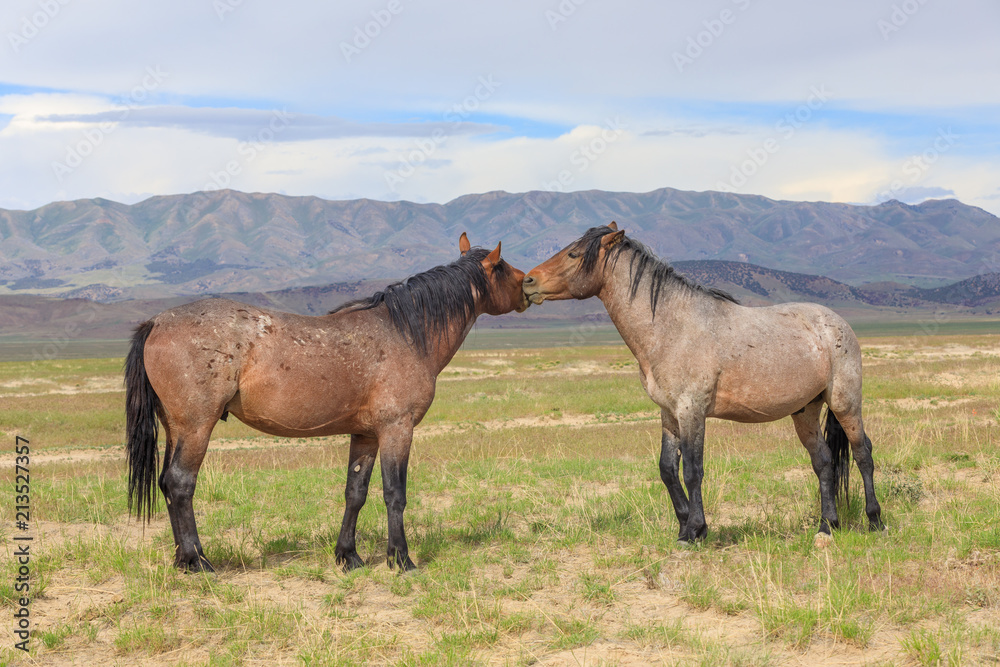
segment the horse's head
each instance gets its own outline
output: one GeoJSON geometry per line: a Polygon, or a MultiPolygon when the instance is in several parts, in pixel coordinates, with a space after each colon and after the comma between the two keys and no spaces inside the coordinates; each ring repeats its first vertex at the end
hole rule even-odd
{"type": "MultiPolygon", "coordinates": [[[[492,315],[502,315],[512,311],[523,312],[528,308],[530,304],[522,289],[522,282],[525,276],[524,272],[514,267],[501,258],[501,243],[483,258],[480,262],[486,275],[489,286],[489,293],[482,305],[482,312],[492,315]]],[[[471,245],[464,231],[459,240],[460,253],[464,257],[470,251],[471,245]]]]}
{"type": "Polygon", "coordinates": [[[585,299],[597,295],[604,283],[605,260],[610,251],[624,239],[624,230],[618,230],[616,223],[612,222],[607,226],[591,228],[584,236],[570,244],[528,273],[522,284],[524,294],[531,303],[539,304],[546,300],[585,299]]]}

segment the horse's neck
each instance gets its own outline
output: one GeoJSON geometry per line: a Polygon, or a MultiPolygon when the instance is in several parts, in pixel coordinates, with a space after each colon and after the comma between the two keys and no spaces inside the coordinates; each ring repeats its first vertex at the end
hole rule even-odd
{"type": "Polygon", "coordinates": [[[474,325],[478,315],[478,311],[466,317],[452,319],[449,323],[447,335],[436,341],[437,345],[432,345],[429,355],[433,372],[436,376],[448,365],[461,346],[474,325]]]}
{"type": "Polygon", "coordinates": [[[634,299],[630,298],[631,292],[631,278],[628,257],[622,257],[620,261],[612,265],[606,272],[604,285],[598,295],[625,343],[636,357],[644,373],[652,362],[661,355],[653,348],[664,340],[673,340],[682,335],[687,312],[691,302],[681,294],[678,286],[668,282],[664,284],[660,293],[654,321],[649,295],[651,272],[647,271],[640,284],[634,299]]]}

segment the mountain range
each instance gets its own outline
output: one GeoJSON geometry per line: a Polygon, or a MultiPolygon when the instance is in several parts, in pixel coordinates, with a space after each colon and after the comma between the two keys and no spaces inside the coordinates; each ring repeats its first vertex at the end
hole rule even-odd
{"type": "Polygon", "coordinates": [[[875,206],[771,200],[765,197],[714,192],[688,192],[666,188],[646,193],[603,192],[493,192],[464,196],[442,205],[361,200],[338,201],[226,190],[154,197],[130,206],[99,198],[55,203],[30,211],[0,210],[0,294],[39,294],[110,302],[128,299],[155,299],[227,292],[273,292],[291,288],[400,278],[456,258],[458,236],[466,230],[475,245],[492,246],[502,240],[504,258],[526,271],[595,225],[614,221],[661,256],[677,263],[714,260],[749,294],[760,294],[749,277],[751,264],[785,272],[827,276],[850,288],[887,283],[886,298],[930,300],[929,293],[902,294],[908,289],[956,289],[947,285],[1000,270],[1000,218],[956,200],[933,200],[912,206],[894,200],[875,206]]]}
{"type": "MultiPolygon", "coordinates": [[[[873,283],[856,287],[826,277],[774,270],[741,262],[698,260],[675,263],[675,269],[697,282],[729,291],[747,305],[761,305],[789,301],[814,301],[830,306],[852,320],[929,320],[933,317],[946,319],[993,318],[1000,313],[1000,273],[984,274],[940,288],[920,288],[893,282],[873,283]]],[[[81,298],[67,299],[26,294],[22,295],[0,295],[0,359],[12,352],[5,344],[33,341],[22,358],[31,359],[37,354],[59,355],[83,340],[124,341],[136,324],[166,309],[199,298],[195,296],[175,296],[152,299],[132,299],[103,303],[81,298]]],[[[271,292],[242,292],[217,295],[267,308],[318,316],[349,300],[367,296],[384,287],[389,280],[371,280],[306,287],[297,287],[271,292]]],[[[603,306],[597,298],[580,301],[549,302],[529,308],[525,313],[478,319],[478,328],[528,328],[609,322],[603,306]]],[[[125,348],[118,345],[117,353],[123,354],[125,348]]]]}

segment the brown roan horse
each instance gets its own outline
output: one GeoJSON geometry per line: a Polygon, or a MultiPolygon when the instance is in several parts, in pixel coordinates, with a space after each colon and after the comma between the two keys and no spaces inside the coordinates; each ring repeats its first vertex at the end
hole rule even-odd
{"type": "Polygon", "coordinates": [[[694,542],[707,534],[701,490],[706,417],[753,423],[772,421],[791,415],[798,437],[808,451],[819,482],[821,501],[820,534],[839,526],[835,497],[843,490],[846,495],[851,449],[863,479],[870,529],[883,529],[874,489],[871,442],[865,434],[862,419],[862,371],[860,347],[851,327],[837,314],[818,304],[792,303],[766,307],[744,307],[723,291],[696,286],[612,224],[595,228],[528,273],[523,282],[526,296],[536,305],[546,300],[599,298],[639,364],[642,386],[661,410],[662,437],[659,468],[680,525],[679,540],[694,542]],[[820,416],[824,402],[829,406],[824,437],[820,416]],[[682,458],[684,487],[680,484],[679,465],[682,458]]]}
{"type": "Polygon", "coordinates": [[[524,274],[500,258],[500,244],[492,251],[471,247],[464,233],[459,244],[462,255],[457,261],[414,276],[368,298],[345,305],[325,316],[313,317],[270,311],[223,299],[209,299],[167,310],[137,327],[125,365],[130,507],[140,519],[152,516],[153,481],[157,471],[157,418],[164,426],[166,445],[158,484],[165,498],[175,544],[175,565],[188,570],[214,570],[201,549],[192,503],[198,474],[215,424],[232,414],[251,427],[272,435],[294,437],[351,434],[343,521],[334,553],[347,570],[364,565],[356,550],[355,531],[359,512],[364,504],[377,453],[380,459],[388,523],[388,563],[406,570],[415,568],[408,554],[403,522],[407,468],[413,430],[432,404],[437,376],[457,351],[480,314],[498,315],[528,308],[521,285],[524,274]]]}

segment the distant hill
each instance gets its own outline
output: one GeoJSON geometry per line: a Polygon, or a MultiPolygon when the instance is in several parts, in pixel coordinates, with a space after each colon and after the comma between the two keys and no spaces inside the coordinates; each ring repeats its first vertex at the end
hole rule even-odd
{"type": "Polygon", "coordinates": [[[1000,273],[989,273],[937,288],[925,289],[894,282],[879,282],[853,286],[826,277],[775,270],[746,263],[719,261],[683,261],[673,263],[675,269],[700,283],[727,290],[736,295],[747,305],[763,305],[792,301],[814,301],[834,308],[865,306],[900,309],[931,310],[942,305],[978,308],[985,314],[1000,313],[1000,273]]]}
{"type": "MultiPolygon", "coordinates": [[[[955,200],[929,201],[913,206],[894,201],[876,206],[779,201],[752,195],[681,191],[666,188],[647,193],[589,192],[486,193],[461,197],[443,205],[365,200],[330,201],[317,198],[222,191],[155,197],[131,206],[99,199],[54,203],[32,211],[0,210],[0,294],[48,294],[110,301],[231,292],[268,292],[294,287],[403,277],[456,258],[459,233],[467,230],[474,243],[489,247],[502,240],[505,258],[527,270],[593,226],[615,220],[630,234],[673,262],[713,260],[774,267],[783,271],[825,275],[858,288],[865,283],[912,283],[929,289],[996,270],[1000,256],[1000,218],[955,200]]],[[[835,287],[814,281],[811,288],[822,294],[835,287]]],[[[750,294],[768,289],[746,282],[750,294]]],[[[741,269],[731,265],[728,270],[736,280],[741,269]]]]}
{"type": "Polygon", "coordinates": [[[956,304],[975,307],[976,306],[996,305],[1000,298],[1000,273],[989,273],[982,275],[978,275],[954,284],[932,289],[922,289],[916,290],[920,297],[925,300],[943,303],[956,304]]]}
{"type": "MultiPolygon", "coordinates": [[[[897,283],[876,283],[855,287],[826,277],[774,270],[746,263],[706,260],[675,263],[675,269],[697,282],[729,291],[747,305],[755,306],[792,301],[810,301],[825,304],[850,317],[896,317],[902,312],[925,318],[928,313],[944,311],[956,316],[978,316],[1000,314],[1000,273],[987,274],[939,288],[923,289],[897,283]]],[[[35,340],[56,350],[70,341],[84,339],[119,340],[127,338],[136,324],[168,308],[203,297],[199,296],[178,296],[156,299],[136,299],[104,303],[78,298],[68,299],[31,295],[0,295],[0,343],[16,340],[35,340]]],[[[388,285],[388,280],[370,280],[310,287],[297,287],[269,292],[241,292],[216,295],[267,308],[309,315],[322,315],[344,302],[372,294],[388,285]]],[[[478,327],[530,328],[551,325],[609,321],[600,300],[550,302],[530,308],[523,314],[479,318],[478,327]]]]}
{"type": "Polygon", "coordinates": [[[824,303],[855,302],[868,303],[865,294],[859,289],[826,277],[775,270],[743,262],[719,261],[683,261],[673,263],[675,269],[699,283],[721,288],[742,297],[743,302],[770,303],[810,300],[824,303]]]}

